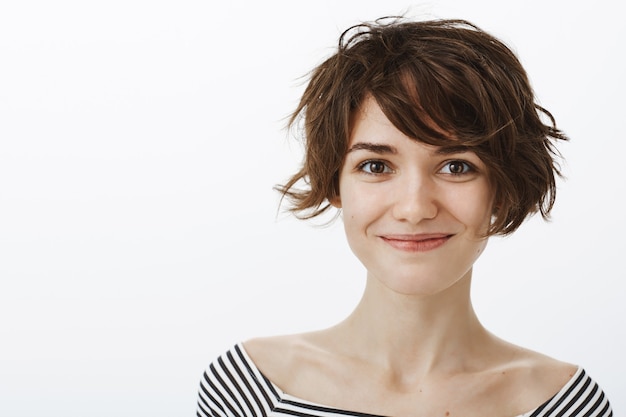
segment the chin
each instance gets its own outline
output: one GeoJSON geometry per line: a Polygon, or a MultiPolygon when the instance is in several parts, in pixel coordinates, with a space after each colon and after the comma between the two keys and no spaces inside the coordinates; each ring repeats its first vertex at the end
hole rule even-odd
{"type": "Polygon", "coordinates": [[[429,278],[416,278],[415,275],[409,276],[397,276],[392,279],[388,279],[381,281],[384,286],[395,293],[406,296],[421,297],[427,297],[442,294],[468,280],[471,274],[467,273],[451,279],[444,279],[438,274],[431,274],[421,275],[429,278]],[[440,278],[432,278],[438,276],[440,278]]]}

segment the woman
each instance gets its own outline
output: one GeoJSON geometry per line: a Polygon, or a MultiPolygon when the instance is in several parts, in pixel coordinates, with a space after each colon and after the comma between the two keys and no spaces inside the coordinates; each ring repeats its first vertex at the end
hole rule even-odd
{"type": "Polygon", "coordinates": [[[338,51],[315,70],[290,124],[303,120],[307,154],[301,170],[279,189],[292,203],[292,210],[301,218],[312,218],[334,207],[340,209],[349,245],[368,271],[365,293],[351,315],[335,326],[317,332],[252,340],[239,344],[212,363],[201,381],[197,416],[305,415],[311,416],[369,415],[407,417],[432,416],[612,416],[611,406],[600,388],[581,368],[505,342],[487,331],[480,323],[470,302],[472,267],[492,235],[513,233],[532,212],[548,216],[555,198],[556,155],[555,142],[566,139],[549,112],[537,105],[522,64],[504,44],[468,22],[453,20],[410,22],[399,19],[385,19],[347,29],[340,39],[338,51]]]}

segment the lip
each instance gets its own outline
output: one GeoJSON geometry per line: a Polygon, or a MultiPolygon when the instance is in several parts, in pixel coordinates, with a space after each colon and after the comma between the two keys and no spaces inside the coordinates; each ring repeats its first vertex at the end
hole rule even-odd
{"type": "Polygon", "coordinates": [[[428,234],[405,234],[383,235],[379,236],[383,241],[395,249],[396,249],[408,252],[427,252],[438,248],[445,244],[454,234],[438,233],[430,233],[428,234]]]}

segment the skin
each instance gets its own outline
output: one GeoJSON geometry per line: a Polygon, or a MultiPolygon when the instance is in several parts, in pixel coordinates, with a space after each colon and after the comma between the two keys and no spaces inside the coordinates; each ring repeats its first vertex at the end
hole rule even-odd
{"type": "Polygon", "coordinates": [[[367,283],[362,299],[350,316],[336,326],[312,333],[251,340],[244,344],[245,349],[262,373],[288,394],[312,402],[345,410],[396,417],[443,416],[517,416],[538,406],[555,394],[574,374],[576,367],[508,343],[489,333],[479,322],[470,300],[472,267],[488,242],[484,237],[493,211],[493,193],[484,164],[471,151],[448,153],[407,137],[392,125],[372,97],[367,97],[355,115],[347,154],[340,175],[339,198],[330,203],[342,209],[345,231],[351,249],[367,269],[367,283]]]}

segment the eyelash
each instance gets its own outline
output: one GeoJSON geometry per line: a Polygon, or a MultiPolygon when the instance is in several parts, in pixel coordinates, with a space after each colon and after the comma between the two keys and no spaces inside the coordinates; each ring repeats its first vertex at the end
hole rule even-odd
{"type": "Polygon", "coordinates": [[[393,171],[389,166],[387,162],[380,160],[367,160],[362,162],[357,166],[357,170],[369,175],[384,175],[393,172],[393,171]],[[384,166],[384,172],[372,172],[371,167],[372,164],[380,164],[384,166]],[[365,168],[369,166],[369,170],[365,168]]]}
{"type": "Polygon", "coordinates": [[[440,171],[447,167],[449,172],[447,172],[444,174],[455,176],[460,176],[468,174],[476,171],[475,167],[470,163],[466,161],[462,160],[450,160],[445,162],[441,170],[440,171]],[[457,173],[458,172],[453,172],[449,169],[452,164],[460,164],[464,166],[463,172],[457,173]]]}
{"type": "MultiPolygon", "coordinates": [[[[393,169],[389,167],[388,163],[382,160],[367,160],[362,162],[357,166],[357,170],[369,175],[383,175],[388,174],[393,172],[393,169]],[[373,172],[371,168],[372,164],[380,164],[384,166],[383,172],[373,172]]],[[[454,176],[460,176],[469,174],[475,172],[476,168],[470,163],[466,161],[462,160],[450,160],[445,162],[440,170],[440,172],[447,168],[448,172],[444,172],[444,174],[454,176]],[[452,164],[459,164],[463,165],[463,172],[452,172],[450,168],[452,164]]]]}

